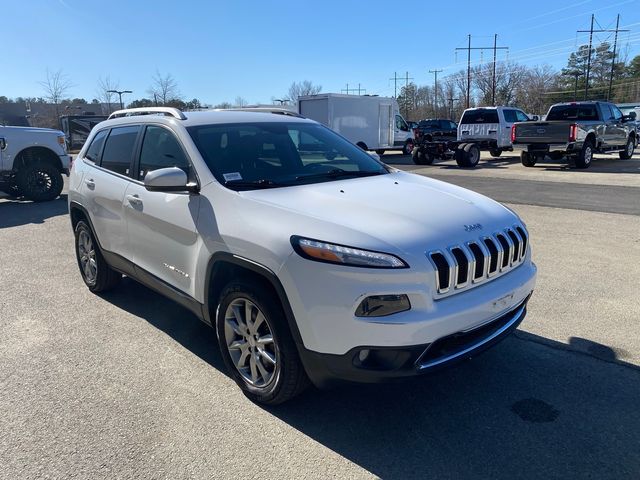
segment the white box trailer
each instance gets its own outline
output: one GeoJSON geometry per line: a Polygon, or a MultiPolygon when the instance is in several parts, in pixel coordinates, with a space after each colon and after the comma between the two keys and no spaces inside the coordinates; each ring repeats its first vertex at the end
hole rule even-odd
{"type": "Polygon", "coordinates": [[[395,98],[364,95],[350,95],[329,93],[298,97],[298,113],[305,117],[323,124],[365,150],[373,150],[380,154],[387,150],[401,150],[406,154],[411,154],[414,144],[414,133],[400,114],[398,104],[395,98]]]}

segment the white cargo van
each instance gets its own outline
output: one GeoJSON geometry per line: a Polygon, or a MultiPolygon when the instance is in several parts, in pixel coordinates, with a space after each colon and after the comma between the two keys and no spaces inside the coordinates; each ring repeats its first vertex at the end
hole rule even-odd
{"type": "Polygon", "coordinates": [[[404,154],[411,154],[414,146],[414,133],[400,114],[398,104],[395,98],[364,95],[350,95],[330,93],[298,97],[298,112],[303,116],[323,124],[365,150],[374,150],[379,154],[383,154],[385,150],[402,150],[404,154]]]}

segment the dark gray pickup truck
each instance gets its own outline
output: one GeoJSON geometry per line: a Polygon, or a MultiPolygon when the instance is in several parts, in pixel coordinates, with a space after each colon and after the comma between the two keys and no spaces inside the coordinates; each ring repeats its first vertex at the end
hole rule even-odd
{"type": "Polygon", "coordinates": [[[612,102],[582,102],[562,103],[551,106],[544,121],[515,123],[512,127],[511,138],[514,149],[520,149],[522,165],[532,167],[547,154],[553,159],[559,159],[566,156],[574,159],[577,168],[589,168],[594,153],[618,151],[621,159],[631,159],[636,143],[635,138],[636,133],[632,122],[635,118],[635,113],[625,116],[612,102]]]}

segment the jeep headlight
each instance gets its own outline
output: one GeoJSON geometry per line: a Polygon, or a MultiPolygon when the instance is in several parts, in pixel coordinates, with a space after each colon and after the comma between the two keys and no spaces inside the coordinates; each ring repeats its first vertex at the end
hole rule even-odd
{"type": "Polygon", "coordinates": [[[401,259],[391,254],[361,249],[353,247],[330,243],[318,240],[295,236],[291,236],[291,243],[295,251],[301,256],[307,259],[326,263],[339,264],[347,266],[390,269],[401,268],[408,268],[408,264],[401,259]]]}

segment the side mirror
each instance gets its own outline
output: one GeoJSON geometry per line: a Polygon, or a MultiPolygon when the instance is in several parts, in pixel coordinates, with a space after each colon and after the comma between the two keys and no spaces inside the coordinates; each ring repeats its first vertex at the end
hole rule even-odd
{"type": "Polygon", "coordinates": [[[630,119],[632,120],[636,120],[637,116],[637,115],[635,111],[631,111],[629,114],[630,119]]]}
{"type": "Polygon", "coordinates": [[[540,117],[538,115],[534,115],[531,117],[531,121],[532,121],[536,122],[540,120],[540,117]]]}
{"type": "Polygon", "coordinates": [[[6,147],[7,146],[6,141],[4,138],[0,138],[0,150],[4,150],[6,147]]]}
{"type": "Polygon", "coordinates": [[[188,183],[188,179],[186,174],[182,169],[175,167],[170,167],[168,168],[161,168],[147,173],[144,179],[144,186],[148,191],[171,192],[192,192],[197,191],[197,185],[188,183]]]}

